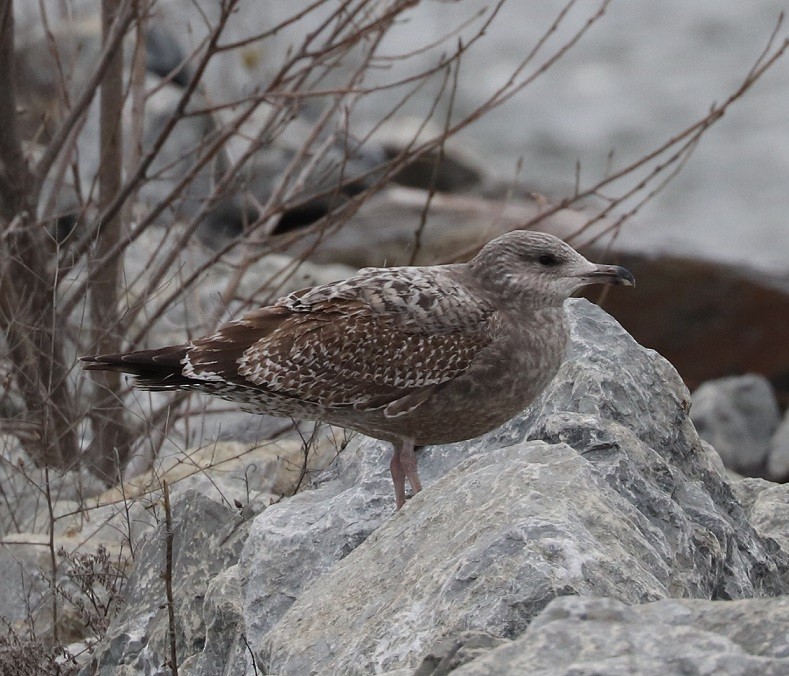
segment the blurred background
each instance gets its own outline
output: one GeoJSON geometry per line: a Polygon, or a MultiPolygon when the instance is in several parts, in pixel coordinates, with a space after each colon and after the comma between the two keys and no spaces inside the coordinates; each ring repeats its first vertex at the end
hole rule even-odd
{"type": "MultiPolygon", "coordinates": [[[[595,26],[551,68],[551,76],[539,79],[459,135],[457,139],[491,173],[505,182],[516,176],[555,199],[573,190],[577,160],[587,182],[604,174],[612,152],[615,167],[639,157],[705,115],[712,104],[721,102],[737,88],[764,48],[787,2],[776,0],[747,3],[665,0],[658,3],[612,2],[595,26]]],[[[645,243],[663,250],[743,262],[784,276],[789,274],[788,190],[789,172],[789,64],[783,59],[707,134],[678,179],[658,194],[622,234],[623,240],[645,243]]],[[[483,102],[508,79],[521,60],[547,30],[566,2],[548,0],[537,3],[505,2],[482,39],[464,56],[455,107],[462,114],[483,102]]],[[[489,1],[436,2],[427,0],[406,11],[383,39],[382,51],[393,55],[419,51],[405,62],[388,63],[379,79],[386,82],[431,64],[447,46],[445,42],[425,51],[424,46],[440,40],[451,30],[496,4],[489,1]]],[[[318,21],[309,17],[260,44],[219,56],[208,65],[204,81],[215,100],[231,100],[265,82],[294,38],[318,21]]],[[[154,5],[156,23],[165,27],[184,55],[199,45],[218,3],[183,0],[159,0],[154,5]]],[[[291,15],[293,4],[241,2],[225,31],[232,39],[242,39],[291,15]]],[[[357,108],[355,133],[375,123],[389,108],[394,90],[366,98],[357,108]]],[[[598,2],[580,1],[551,38],[552,45],[564,42],[599,6],[598,2]]],[[[44,3],[57,29],[58,17],[91,14],[91,2],[49,0],[44,3]]],[[[423,115],[436,93],[427,87],[399,111],[399,116],[423,115]]],[[[20,28],[40,25],[39,3],[15,2],[20,28]]],[[[460,33],[468,36],[480,25],[480,18],[460,33]]]]}
{"type": "MultiPolygon", "coordinates": [[[[705,115],[712,103],[720,103],[736,89],[765,47],[787,2],[774,0],[752,3],[688,2],[669,0],[657,3],[613,2],[592,29],[551,68],[551,77],[541,78],[461,134],[459,138],[502,181],[512,180],[521,161],[520,178],[554,199],[572,192],[577,160],[587,183],[603,176],[613,152],[613,167],[632,162],[705,115]]],[[[789,275],[789,123],[789,62],[778,63],[706,136],[677,179],[653,199],[622,233],[621,240],[658,250],[746,263],[782,275],[789,275]]],[[[481,103],[506,81],[526,52],[543,35],[565,3],[560,2],[506,3],[476,48],[464,61],[457,107],[461,112],[481,103]]],[[[416,48],[422,39],[438,39],[451,17],[470,16],[490,2],[449,3],[422,2],[409,13],[410,19],[390,35],[394,49],[416,48]]],[[[555,44],[567,39],[600,3],[581,2],[551,39],[555,44]]]]}

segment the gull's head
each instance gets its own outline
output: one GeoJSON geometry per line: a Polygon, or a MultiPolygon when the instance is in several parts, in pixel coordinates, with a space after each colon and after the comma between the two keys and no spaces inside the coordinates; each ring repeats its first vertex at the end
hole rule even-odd
{"type": "Polygon", "coordinates": [[[566,243],[554,236],[546,233],[521,230],[507,233],[494,239],[486,245],[469,264],[473,275],[484,288],[508,300],[533,302],[538,305],[559,305],[581,287],[595,284],[635,286],[634,276],[624,268],[612,265],[600,265],[592,263],[566,243]]]}

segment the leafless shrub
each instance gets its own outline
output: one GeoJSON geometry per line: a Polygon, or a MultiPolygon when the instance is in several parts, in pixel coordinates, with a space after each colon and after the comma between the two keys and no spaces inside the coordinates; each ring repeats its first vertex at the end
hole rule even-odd
{"type": "Polygon", "coordinates": [[[59,585],[59,593],[64,601],[72,605],[77,617],[94,638],[99,638],[104,635],[112,618],[122,603],[122,590],[126,579],[125,574],[117,561],[113,561],[104,545],[100,545],[94,553],[69,552],[61,546],[57,552],[60,562],[61,573],[65,579],[65,583],[59,585]]]}
{"type": "Polygon", "coordinates": [[[0,673],[9,676],[28,676],[32,674],[55,674],[66,676],[76,673],[78,669],[77,664],[63,647],[58,645],[50,646],[40,637],[35,634],[30,626],[24,628],[21,632],[6,623],[5,633],[0,633],[0,673]]]}
{"type": "MultiPolygon", "coordinates": [[[[81,633],[84,639],[95,640],[104,635],[111,619],[121,604],[121,592],[126,578],[118,563],[112,560],[105,547],[99,546],[95,553],[73,553],[61,548],[56,552],[61,562],[59,573],[61,578],[56,590],[60,606],[66,609],[66,615],[73,615],[75,620],[83,625],[81,633]]],[[[64,675],[75,673],[78,669],[77,657],[51,636],[37,632],[35,622],[28,622],[18,628],[3,620],[5,631],[0,634],[0,673],[9,675],[52,674],[64,675]]]]}

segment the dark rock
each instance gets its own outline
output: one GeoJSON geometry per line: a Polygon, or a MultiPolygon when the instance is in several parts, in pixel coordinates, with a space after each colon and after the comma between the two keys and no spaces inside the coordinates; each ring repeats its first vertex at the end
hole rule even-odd
{"type": "MultiPolygon", "coordinates": [[[[511,200],[505,202],[474,196],[440,193],[433,195],[430,201],[429,218],[423,221],[428,192],[396,185],[387,188],[365,200],[358,211],[340,227],[327,231],[305,232],[297,240],[283,235],[279,238],[293,255],[304,255],[316,262],[342,263],[356,267],[409,265],[412,261],[418,265],[429,265],[470,259],[485,243],[500,234],[522,227],[524,223],[536,220],[545,209],[545,203],[535,199],[511,200]]],[[[583,227],[588,217],[578,211],[564,209],[542,220],[538,228],[564,238],[583,227]]]]}
{"type": "MultiPolygon", "coordinates": [[[[482,171],[462,157],[446,151],[442,154],[437,151],[433,151],[420,156],[393,175],[392,182],[410,188],[416,188],[426,191],[436,191],[446,193],[456,193],[465,192],[482,183],[483,177],[482,171]]],[[[384,148],[388,159],[398,158],[405,149],[385,145],[384,148]]]]}
{"type": "Polygon", "coordinates": [[[145,40],[146,54],[146,67],[148,71],[181,87],[185,87],[189,83],[190,73],[186,63],[183,51],[174,36],[164,24],[154,21],[149,25],[145,40]]]}
{"type": "MultiPolygon", "coordinates": [[[[636,340],[645,346],[656,350],[672,363],[692,390],[708,380],[739,374],[756,373],[767,377],[775,386],[782,401],[789,402],[789,302],[789,280],[770,276],[746,266],[670,255],[649,256],[616,249],[608,258],[600,257],[602,261],[623,265],[632,272],[638,281],[637,287],[629,294],[607,294],[602,304],[636,340]]],[[[601,297],[593,292],[591,299],[601,297]]]]}
{"type": "MultiPolygon", "coordinates": [[[[291,165],[302,152],[305,140],[315,134],[310,120],[303,116],[292,120],[267,143],[261,144],[255,140],[270,123],[271,108],[262,106],[247,118],[225,147],[225,157],[219,163],[219,175],[229,167],[234,158],[249,157],[236,173],[229,193],[207,215],[198,232],[202,242],[213,249],[226,245],[229,240],[242,234],[260,215],[256,205],[266,205],[276,191],[277,197],[275,206],[279,208],[279,220],[271,230],[271,234],[285,235],[310,225],[371,185],[385,159],[382,149],[363,147],[338,131],[331,143],[321,135],[313,149],[317,155],[307,163],[304,159],[295,173],[291,165]],[[317,153],[317,144],[323,149],[317,153]]],[[[237,110],[218,110],[215,116],[218,125],[230,123],[237,110]]]]}

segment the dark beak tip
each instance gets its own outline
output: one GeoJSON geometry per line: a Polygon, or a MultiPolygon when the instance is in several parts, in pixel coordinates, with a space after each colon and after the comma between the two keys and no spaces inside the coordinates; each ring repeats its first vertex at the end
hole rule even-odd
{"type": "Polygon", "coordinates": [[[589,283],[597,283],[635,287],[636,284],[635,279],[631,272],[625,268],[613,265],[600,265],[594,273],[588,277],[589,283]]]}
{"type": "Polygon", "coordinates": [[[620,284],[625,286],[634,287],[636,286],[636,281],[634,277],[631,272],[626,269],[622,267],[617,266],[616,274],[620,284]]]}

